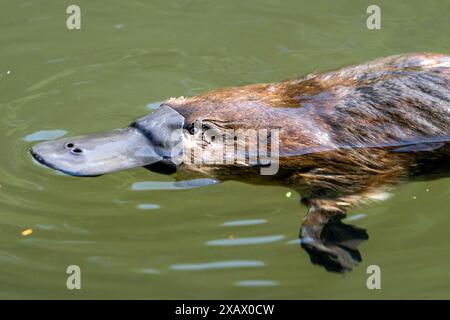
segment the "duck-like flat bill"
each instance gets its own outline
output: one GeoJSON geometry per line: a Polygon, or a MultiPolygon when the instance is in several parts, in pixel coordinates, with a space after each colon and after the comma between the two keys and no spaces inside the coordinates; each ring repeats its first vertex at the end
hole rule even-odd
{"type": "Polygon", "coordinates": [[[156,152],[153,143],[137,128],[130,127],[123,129],[119,129],[108,132],[49,141],[38,144],[31,149],[31,153],[37,161],[51,168],[73,176],[95,176],[126,169],[148,165],[157,162],[163,158],[156,152]]]}
{"type": "Polygon", "coordinates": [[[65,138],[41,143],[34,146],[30,151],[32,155],[38,162],[51,168],[73,176],[95,176],[126,169],[145,166],[155,163],[171,155],[171,149],[180,141],[181,137],[173,140],[172,134],[174,130],[183,128],[184,118],[170,107],[162,107],[153,113],[134,122],[130,127],[123,129],[118,129],[107,132],[69,138],[65,138]]]}

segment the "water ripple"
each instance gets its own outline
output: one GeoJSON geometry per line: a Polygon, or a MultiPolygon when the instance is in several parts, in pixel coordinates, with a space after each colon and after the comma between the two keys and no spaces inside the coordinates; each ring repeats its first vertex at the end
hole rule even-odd
{"type": "Polygon", "coordinates": [[[145,268],[141,269],[138,269],[134,270],[140,273],[147,274],[157,275],[155,274],[160,274],[162,273],[158,270],[151,268],[145,268]]]}
{"type": "Polygon", "coordinates": [[[190,189],[202,187],[217,184],[218,182],[217,180],[209,179],[195,179],[191,180],[171,182],[149,181],[138,182],[134,183],[131,188],[136,191],[149,190],[175,190],[190,189]]]}
{"type": "Polygon", "coordinates": [[[262,244],[274,242],[279,241],[285,238],[285,236],[283,235],[274,235],[272,236],[249,237],[242,238],[224,239],[222,239],[209,241],[208,240],[207,245],[212,246],[228,246],[247,245],[262,244]]]}
{"type": "Polygon", "coordinates": [[[160,102],[156,102],[148,103],[146,106],[146,108],[151,110],[155,110],[159,108],[162,102],[163,101],[158,101],[160,102]]]}
{"type": "Polygon", "coordinates": [[[254,225],[267,223],[267,220],[265,219],[253,219],[249,220],[239,220],[229,221],[222,224],[222,226],[241,226],[254,225]]]}
{"type": "Polygon", "coordinates": [[[265,263],[261,261],[249,260],[231,260],[227,261],[222,261],[205,263],[191,264],[176,264],[169,267],[173,270],[184,271],[189,271],[206,270],[219,269],[240,268],[257,267],[261,267],[265,266],[265,263]]]}
{"type": "Polygon", "coordinates": [[[245,287],[261,287],[274,286],[278,286],[279,284],[279,282],[271,280],[242,280],[244,281],[239,281],[235,284],[236,286],[245,287]]]}
{"type": "Polygon", "coordinates": [[[348,222],[351,221],[356,221],[364,218],[367,216],[364,214],[357,214],[350,216],[343,220],[348,222]]]}
{"type": "Polygon", "coordinates": [[[160,207],[160,206],[155,204],[151,204],[143,203],[144,204],[140,204],[136,207],[139,209],[144,210],[152,210],[159,209],[160,207]]]}
{"type": "Polygon", "coordinates": [[[38,141],[51,140],[59,138],[64,136],[67,132],[68,131],[63,130],[41,130],[28,135],[23,138],[24,141],[31,142],[38,141]]]}

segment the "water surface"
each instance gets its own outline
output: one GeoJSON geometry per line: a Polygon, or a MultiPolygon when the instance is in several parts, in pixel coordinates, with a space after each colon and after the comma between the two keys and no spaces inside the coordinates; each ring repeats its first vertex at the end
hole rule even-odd
{"type": "Polygon", "coordinates": [[[305,208],[298,205],[298,194],[287,197],[288,188],[255,186],[236,182],[214,183],[175,183],[173,178],[137,169],[92,179],[74,178],[56,174],[33,163],[26,149],[37,141],[121,127],[157,108],[158,102],[172,96],[191,96],[214,88],[280,80],[315,71],[324,71],[392,54],[419,51],[450,53],[448,3],[441,1],[375,1],[382,8],[382,30],[370,31],[366,27],[368,1],[237,1],[147,1],[141,0],[77,1],[82,11],[82,30],[69,32],[65,26],[67,1],[2,0],[0,14],[0,228],[0,298],[240,298],[247,299],[364,298],[450,298],[449,210],[450,204],[450,179],[407,184],[395,189],[390,199],[350,211],[349,222],[368,230],[371,239],[360,247],[364,261],[349,274],[336,275],[312,265],[296,239],[305,208]],[[77,264],[82,269],[82,291],[66,290],[66,267],[77,264]],[[373,264],[380,265],[382,272],[382,289],[373,291],[366,289],[366,267],[373,264]],[[22,236],[21,231],[32,228],[32,235],[22,236]]]}

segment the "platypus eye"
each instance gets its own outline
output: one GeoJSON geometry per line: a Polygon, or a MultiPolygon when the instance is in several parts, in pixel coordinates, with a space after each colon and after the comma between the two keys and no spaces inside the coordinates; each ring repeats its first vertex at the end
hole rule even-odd
{"type": "Polygon", "coordinates": [[[195,123],[190,123],[192,124],[188,125],[186,129],[188,130],[191,135],[194,135],[195,133],[195,123]]]}
{"type": "Polygon", "coordinates": [[[202,121],[196,121],[187,126],[186,128],[189,132],[192,136],[193,135],[196,133],[196,129],[199,128],[201,123],[201,128],[202,132],[204,132],[212,128],[208,125],[203,123],[200,122],[202,121]]]}

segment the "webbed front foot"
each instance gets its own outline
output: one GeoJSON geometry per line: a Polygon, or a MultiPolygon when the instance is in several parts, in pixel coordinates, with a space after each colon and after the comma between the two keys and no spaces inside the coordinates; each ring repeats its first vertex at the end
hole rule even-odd
{"type": "Polygon", "coordinates": [[[309,255],[312,263],[323,266],[328,271],[342,273],[350,271],[355,266],[362,261],[361,255],[357,248],[360,243],[368,239],[368,234],[364,229],[345,224],[339,220],[334,220],[322,225],[316,225],[306,224],[301,227],[300,234],[300,242],[302,247],[309,255]]]}

